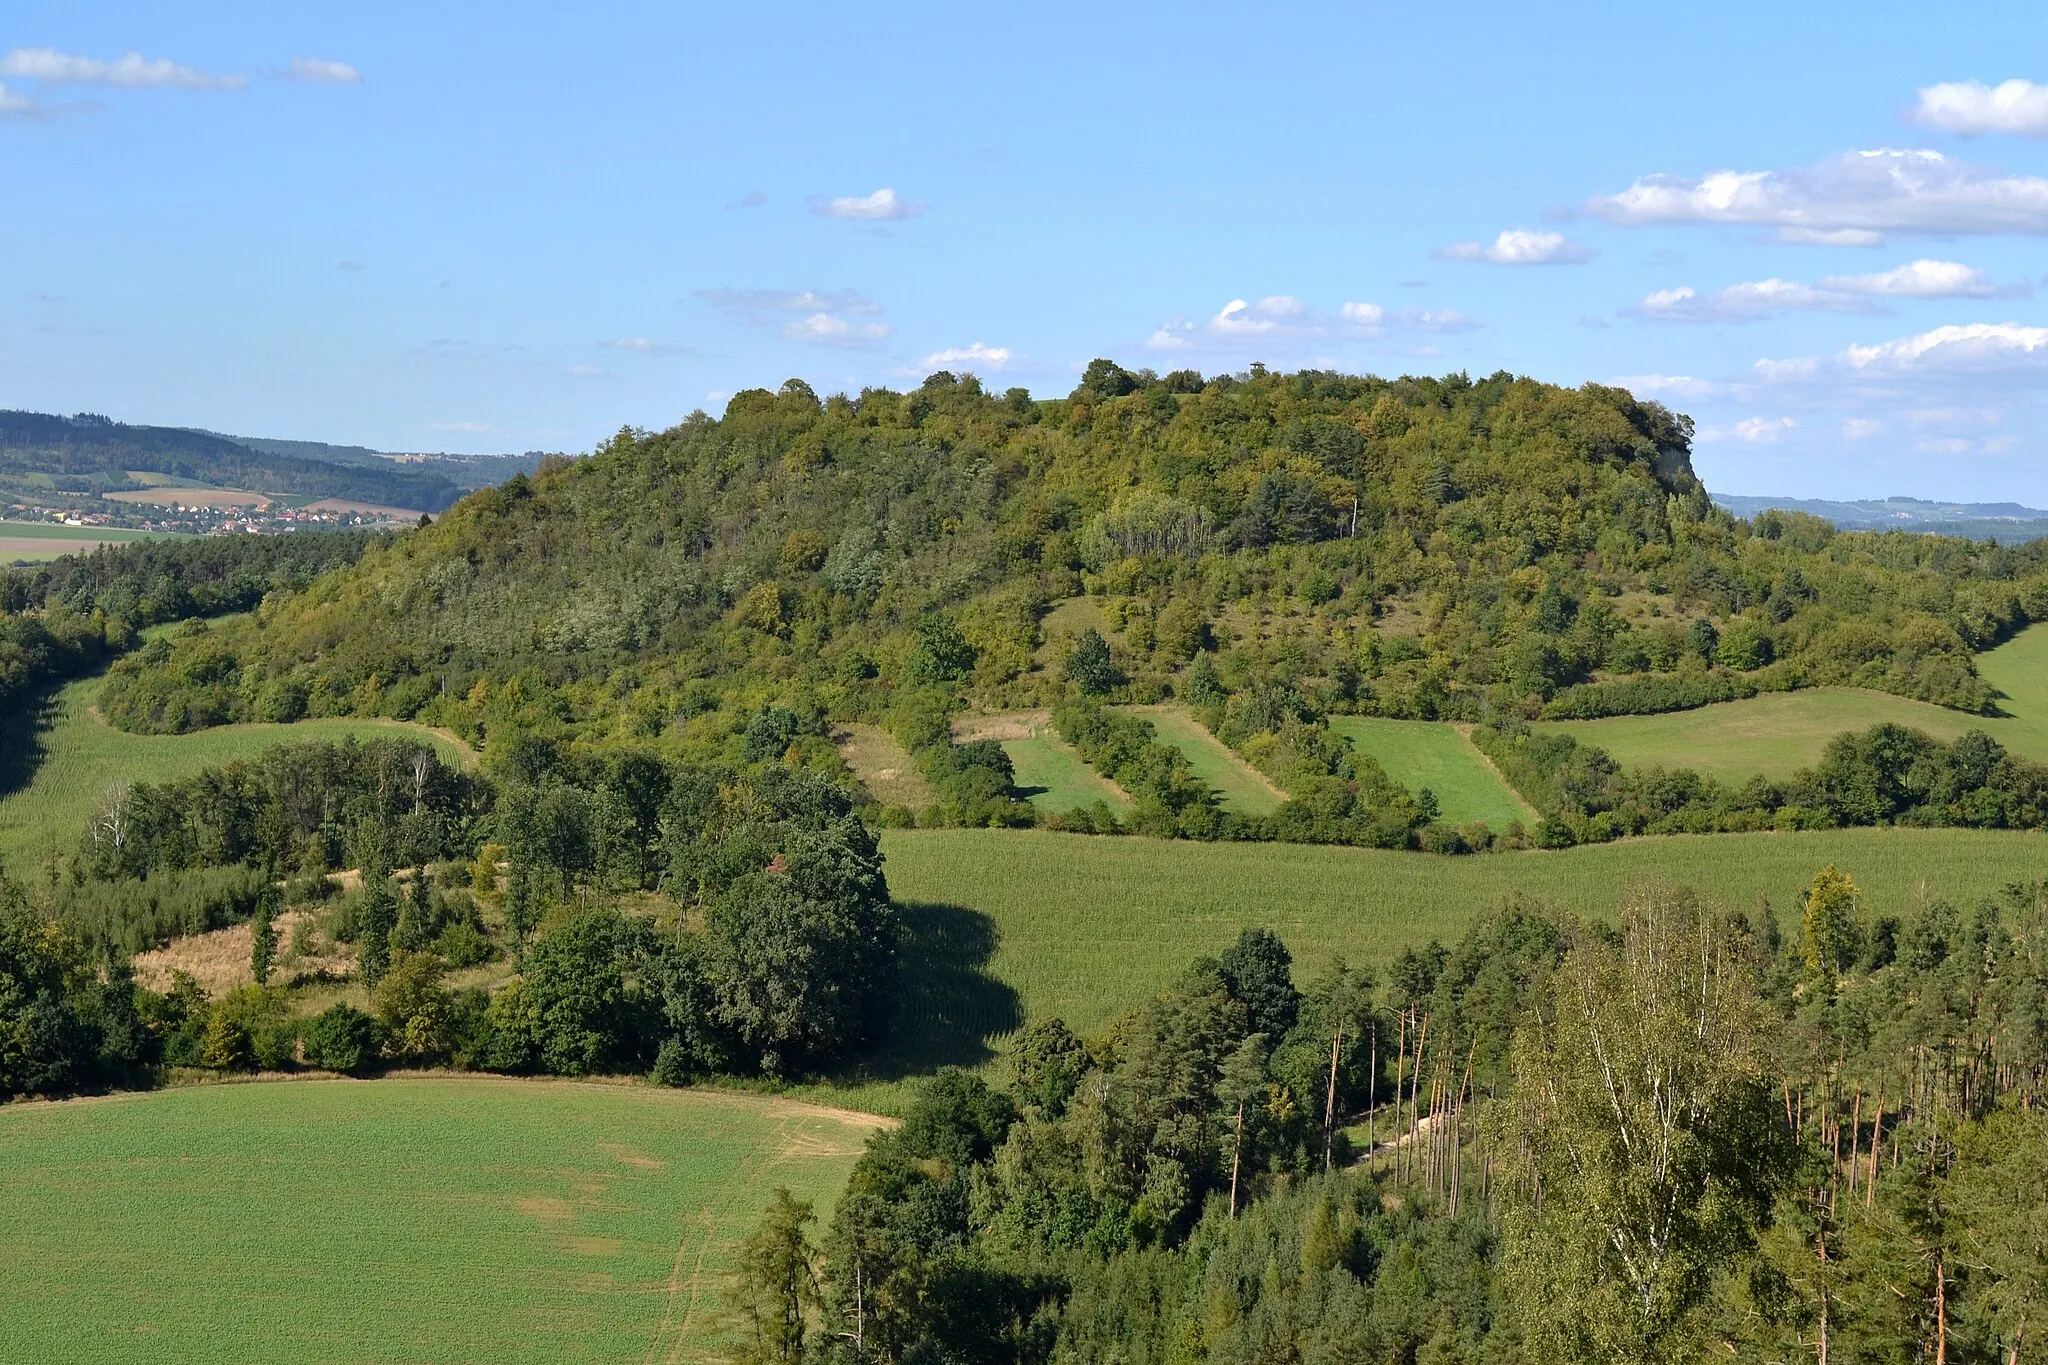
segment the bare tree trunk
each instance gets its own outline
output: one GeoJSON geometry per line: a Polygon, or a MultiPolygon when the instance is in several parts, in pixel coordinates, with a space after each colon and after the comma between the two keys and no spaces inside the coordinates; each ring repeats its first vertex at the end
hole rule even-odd
{"type": "Polygon", "coordinates": [[[1325,1174],[1330,1173],[1332,1166],[1336,1086],[1343,1029],[1341,1023],[1334,1032],[1326,1103],[1325,1126],[1325,1174]]]}
{"type": "Polygon", "coordinates": [[[1938,1251],[1934,1260],[1937,1277],[1936,1305],[1937,1309],[1937,1338],[1936,1365],[1946,1365],[1946,1339],[1947,1329],[1945,1265],[1938,1251]]]}
{"type": "Polygon", "coordinates": [[[1852,1196],[1856,1188],[1860,1139],[1860,1113],[1863,1097],[1862,1087],[1859,1085],[1856,1092],[1850,1128],[1851,1148],[1847,1169],[1847,1190],[1852,1196]]]}
{"type": "Polygon", "coordinates": [[[1229,1211],[1231,1219],[1235,1218],[1238,1200],[1239,1177],[1243,1128],[1244,1100],[1240,1098],[1236,1111],[1235,1131],[1229,1200],[1229,1211]]]}
{"type": "Polygon", "coordinates": [[[1394,1120],[1396,1125],[1394,1140],[1396,1147],[1394,1162],[1396,1179],[1400,1178],[1403,1168],[1403,1153],[1400,1143],[1402,1123],[1403,1090],[1407,1052],[1406,1047],[1408,1032],[1409,1012],[1404,1009],[1400,1017],[1400,1049],[1397,1059],[1394,1120]]]}
{"type": "MultiPolygon", "coordinates": [[[[1422,1015],[1416,1050],[1416,1064],[1410,1085],[1410,1140],[1409,1147],[1417,1146],[1421,1136],[1420,1125],[1420,1099],[1419,1090],[1420,1074],[1426,1054],[1426,1042],[1430,1020],[1428,1014],[1422,1015]]],[[[1411,1156],[1409,1167],[1410,1179],[1417,1178],[1420,1174],[1418,1156],[1411,1156]]]]}
{"type": "Polygon", "coordinates": [[[1368,1170],[1376,1169],[1376,1136],[1375,1129],[1377,1078],[1377,1030],[1376,1022],[1373,1028],[1369,1067],[1368,1118],[1368,1170]]]}
{"type": "Polygon", "coordinates": [[[1819,1241],[1818,1253],[1822,1269],[1819,1285],[1819,1316],[1818,1365],[1827,1365],[1829,1346],[1829,1310],[1827,1276],[1827,1250],[1824,1231],[1819,1241]]]}
{"type": "Polygon", "coordinates": [[[1868,1169],[1864,1187],[1866,1212],[1874,1206],[1874,1191],[1877,1178],[1879,1158],[1883,1133],[1884,1102],[1882,1090],[1878,1094],[1872,1144],[1869,1155],[1868,1169]]]}

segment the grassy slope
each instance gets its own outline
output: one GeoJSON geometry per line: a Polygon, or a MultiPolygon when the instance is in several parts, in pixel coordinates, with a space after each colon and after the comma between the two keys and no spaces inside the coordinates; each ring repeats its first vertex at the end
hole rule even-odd
{"type": "Polygon", "coordinates": [[[1273,785],[1232,752],[1186,711],[1170,706],[1131,708],[1154,725],[1159,740],[1180,750],[1188,760],[1196,776],[1219,792],[1224,809],[1262,816],[1278,809],[1284,798],[1273,785]]]}
{"type": "Polygon", "coordinates": [[[323,718],[290,725],[239,724],[180,736],[138,736],[114,729],[91,716],[91,706],[102,681],[97,676],[70,683],[50,697],[39,715],[0,717],[0,750],[10,759],[0,777],[0,864],[22,874],[39,865],[50,852],[75,849],[95,802],[108,787],[120,781],[154,782],[189,776],[206,767],[255,756],[278,742],[407,736],[425,738],[449,761],[470,761],[475,755],[450,739],[398,721],[323,718]],[[24,756],[36,766],[25,782],[18,762],[24,756]]]}
{"type": "Polygon", "coordinates": [[[1984,729],[2016,752],[2037,760],[2048,760],[2048,627],[2035,627],[1976,660],[1984,677],[2006,694],[2004,717],[1979,717],[1878,692],[1834,687],[1772,694],[1675,713],[1544,723],[1543,727],[1558,730],[1607,750],[1625,766],[1689,767],[1738,785],[1756,773],[1780,780],[1818,761],[1827,741],[1841,732],[1893,721],[1949,740],[1971,729],[1984,729]]]}
{"type": "Polygon", "coordinates": [[[1332,716],[1331,728],[1361,751],[1374,757],[1391,777],[1412,792],[1428,787],[1438,798],[1443,820],[1455,826],[1482,820],[1498,832],[1516,819],[1533,826],[1538,816],[1500,778],[1461,731],[1447,724],[1356,716],[1332,716]]]}
{"type": "MultiPolygon", "coordinates": [[[[1432,937],[1452,940],[1474,917],[1516,894],[1586,913],[1607,913],[1630,886],[1655,882],[1689,884],[1717,901],[1747,909],[1766,895],[1789,930],[1796,927],[1793,900],[1820,867],[1832,860],[1855,876],[1880,914],[1914,905],[1924,888],[1964,904],[2019,878],[2048,875],[2048,841],[2038,834],[1957,830],[1858,829],[1801,834],[1724,835],[1638,840],[1568,850],[1454,857],[1331,847],[1194,843],[1012,831],[897,831],[883,835],[890,886],[899,899],[922,903],[964,950],[945,1010],[917,1003],[908,1013],[930,1049],[935,1029],[987,1026],[1009,1016],[1059,1014],[1077,1029],[1099,1029],[1142,993],[1165,984],[1194,954],[1221,951],[1245,926],[1271,926],[1290,944],[1303,980],[1335,956],[1373,962],[1432,937]]],[[[976,1061],[975,1048],[962,1041],[956,1059],[976,1061]]]]}
{"type": "Polygon", "coordinates": [[[1002,746],[1015,766],[1015,784],[1034,805],[1053,812],[1068,811],[1100,801],[1117,811],[1129,810],[1129,804],[1115,788],[1092,769],[1076,752],[1052,736],[1045,735],[1003,741],[1002,746]]]}
{"type": "Polygon", "coordinates": [[[689,1357],[731,1338],[717,1283],[732,1246],[780,1184],[828,1209],[873,1121],[783,1100],[649,1088],[456,1077],[208,1086],[93,1101],[0,1107],[0,1336],[9,1359],[96,1362],[194,1360],[250,1362],[657,1361],[689,1357]]]}

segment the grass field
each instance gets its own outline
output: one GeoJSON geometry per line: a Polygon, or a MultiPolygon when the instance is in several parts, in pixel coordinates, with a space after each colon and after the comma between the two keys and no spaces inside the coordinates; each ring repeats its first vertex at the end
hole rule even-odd
{"type": "Polygon", "coordinates": [[[408,735],[427,740],[450,762],[474,762],[474,753],[449,737],[397,721],[369,719],[318,719],[287,725],[250,724],[221,727],[181,736],[140,736],[114,729],[90,714],[102,680],[96,676],[66,685],[31,712],[0,718],[0,865],[24,875],[53,852],[69,853],[76,848],[94,804],[110,785],[123,781],[160,781],[189,776],[209,766],[252,757],[282,741],[337,740],[352,734],[362,739],[408,735]]]}
{"type": "Polygon", "coordinates": [[[1229,749],[1186,711],[1170,706],[1128,708],[1154,725],[1159,740],[1181,750],[1197,777],[1219,792],[1223,808],[1251,815],[1271,814],[1286,800],[1280,790],[1229,749]]]}
{"type": "Polygon", "coordinates": [[[96,1100],[0,1107],[0,1357],[37,1362],[659,1362],[703,1359],[733,1339],[719,1284],[731,1249],[781,1184],[826,1212],[877,1120],[782,1099],[630,1086],[448,1077],[214,1085],[96,1100]]]}
{"type": "Polygon", "coordinates": [[[1676,713],[1543,723],[1539,728],[1556,730],[1605,749],[1626,767],[1689,767],[1738,785],[1757,773],[1778,780],[1817,763],[1828,740],[1841,733],[1891,721],[1949,740],[1971,729],[1983,729],[2015,752],[2038,761],[2048,761],[2048,627],[2033,627],[1976,659],[1982,675],[2005,694],[2003,717],[1976,716],[1881,693],[1840,687],[1771,694],[1676,713]]]}
{"type": "Polygon", "coordinates": [[[172,533],[120,528],[64,525],[44,522],[17,522],[0,520],[0,564],[18,562],[45,562],[69,554],[88,552],[102,545],[123,544],[137,540],[169,537],[172,533]]]}
{"type": "Polygon", "coordinates": [[[912,757],[885,731],[876,726],[861,724],[846,724],[838,728],[832,738],[842,758],[860,783],[877,802],[920,811],[935,799],[912,757]]]}
{"type": "Polygon", "coordinates": [[[1888,828],[1645,839],[1571,849],[1453,857],[1390,851],[1275,844],[1207,844],[1027,831],[891,831],[882,836],[891,890],[957,945],[943,1002],[911,1006],[908,1021],[931,1057],[968,1063],[1015,1019],[1060,1014],[1076,1029],[1098,1030],[1145,993],[1166,984],[1195,954],[1220,952],[1246,926],[1272,927],[1295,951],[1297,979],[1306,980],[1335,956],[1376,963],[1434,936],[1451,941],[1477,916],[1517,894],[1586,914],[1608,913],[1632,885],[1686,884],[1717,901],[1749,910],[1767,896],[1788,931],[1796,931],[1795,898],[1822,865],[1833,861],[1854,875],[1878,913],[1899,912],[1931,893],[1965,904],[2020,878],[2048,875],[2048,837],[2037,833],[1888,828]],[[943,1046],[934,1035],[947,1028],[964,1034],[943,1046]]]}
{"type": "Polygon", "coordinates": [[[1014,784],[1027,795],[1032,804],[1048,811],[1063,812],[1101,802],[1120,813],[1130,810],[1129,801],[1067,745],[1048,734],[1001,741],[1015,768],[1014,784]]]}
{"type": "Polygon", "coordinates": [[[1390,777],[1413,793],[1428,787],[1438,798],[1442,819],[1453,826],[1481,820],[1498,832],[1517,819],[1532,827],[1539,817],[1498,775],[1460,730],[1448,724],[1354,716],[1331,716],[1331,729],[1377,760],[1390,777]]]}

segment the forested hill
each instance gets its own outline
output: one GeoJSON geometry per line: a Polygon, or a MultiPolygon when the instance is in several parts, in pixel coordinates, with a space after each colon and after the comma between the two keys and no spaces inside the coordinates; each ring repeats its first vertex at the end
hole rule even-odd
{"type": "Polygon", "coordinates": [[[122,484],[127,470],[143,471],[257,492],[339,498],[434,511],[446,508],[461,492],[447,477],[386,461],[379,467],[344,465],[280,451],[257,450],[230,438],[188,429],[125,424],[89,413],[69,417],[21,411],[0,411],[0,475],[38,473],[122,484]]]}
{"type": "Polygon", "coordinates": [[[908,394],[876,390],[821,401],[802,381],[736,394],[722,420],[699,413],[664,433],[624,431],[594,452],[467,497],[445,516],[248,620],[163,644],[121,666],[105,704],[120,725],[176,730],[245,717],[365,710],[432,719],[492,745],[512,733],[720,746],[771,701],[799,715],[887,719],[905,707],[1051,705],[1070,694],[1075,646],[1098,633],[1110,648],[1081,689],[1137,702],[1197,691],[1244,701],[1277,731],[1294,709],[1465,719],[1669,709],[1768,689],[1847,681],[1977,711],[1996,704],[1970,656],[2048,610],[2042,549],[1905,534],[1844,533],[1797,513],[1740,520],[1714,507],[1689,465],[1689,420],[1613,387],[1562,388],[1515,376],[1378,379],[1326,373],[1156,376],[1097,361],[1070,397],[1043,401],[941,372],[908,394]]]}

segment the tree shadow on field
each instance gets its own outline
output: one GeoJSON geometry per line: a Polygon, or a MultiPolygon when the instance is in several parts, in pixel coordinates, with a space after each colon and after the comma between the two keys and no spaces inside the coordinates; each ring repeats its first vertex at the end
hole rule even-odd
{"type": "Polygon", "coordinates": [[[0,712],[0,796],[5,796],[27,788],[45,756],[44,734],[54,722],[58,687],[48,687],[26,698],[21,705],[0,712]]]}
{"type": "Polygon", "coordinates": [[[986,970],[999,944],[999,931],[991,916],[959,905],[906,901],[899,906],[905,931],[899,962],[897,1003],[887,1034],[841,1078],[858,1082],[896,1080],[950,1066],[973,1067],[989,1061],[995,1055],[989,1041],[1020,1028],[1025,1015],[1020,995],[986,970]]]}

